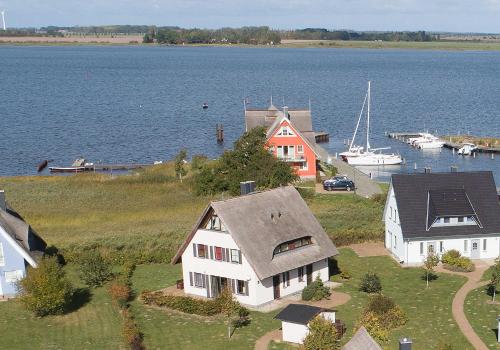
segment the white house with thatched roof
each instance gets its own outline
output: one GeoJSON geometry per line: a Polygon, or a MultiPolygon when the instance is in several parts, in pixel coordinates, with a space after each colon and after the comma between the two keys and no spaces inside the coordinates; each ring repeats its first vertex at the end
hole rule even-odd
{"type": "Polygon", "coordinates": [[[328,259],[338,253],[336,248],[295,188],[290,186],[261,192],[254,192],[234,198],[213,202],[208,205],[173,259],[172,264],[182,263],[185,294],[215,298],[226,285],[230,288],[238,301],[249,306],[260,306],[281,297],[301,292],[303,288],[318,276],[324,281],[329,280],[329,268],[328,259]]]}

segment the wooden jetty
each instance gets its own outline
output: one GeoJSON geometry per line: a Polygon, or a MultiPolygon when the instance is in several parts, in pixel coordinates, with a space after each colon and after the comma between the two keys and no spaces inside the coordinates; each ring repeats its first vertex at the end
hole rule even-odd
{"type": "Polygon", "coordinates": [[[389,138],[391,138],[404,141],[409,138],[421,137],[421,132],[399,132],[397,133],[393,132],[391,133],[386,133],[389,138]]]}
{"type": "Polygon", "coordinates": [[[150,163],[148,164],[109,164],[99,163],[97,164],[87,164],[80,166],[55,167],[50,167],[49,169],[51,173],[75,173],[84,172],[107,171],[125,171],[143,168],[155,165],[150,163]]]}

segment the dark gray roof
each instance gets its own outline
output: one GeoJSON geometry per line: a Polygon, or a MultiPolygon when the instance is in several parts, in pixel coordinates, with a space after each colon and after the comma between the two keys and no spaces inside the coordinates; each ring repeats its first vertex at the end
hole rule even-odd
{"type": "Polygon", "coordinates": [[[355,334],[351,340],[342,347],[342,350],[383,350],[380,346],[369,334],[363,325],[355,334]]]}
{"type": "Polygon", "coordinates": [[[182,254],[207,215],[213,210],[219,217],[257,275],[261,280],[338,254],[337,249],[296,189],[292,186],[288,186],[255,193],[226,200],[213,202],[207,207],[195,226],[173,259],[171,263],[179,263],[182,254]],[[305,246],[273,256],[274,249],[280,244],[304,237],[311,237],[313,244],[305,246]]]}
{"type": "Polygon", "coordinates": [[[46,244],[16,212],[10,208],[7,208],[7,211],[0,209],[0,225],[28,255],[36,261],[42,256],[46,246],[46,244]]]}
{"type": "Polygon", "coordinates": [[[274,318],[282,321],[295,323],[299,324],[306,325],[315,317],[325,309],[309,305],[299,304],[290,304],[274,317],[274,318]]]}
{"type": "MultiPolygon", "coordinates": [[[[283,111],[279,110],[273,106],[267,109],[246,109],[245,114],[246,132],[258,126],[269,128],[274,123],[276,119],[284,116],[283,111]]],[[[291,121],[300,132],[308,132],[313,131],[312,119],[310,110],[290,109],[288,111],[291,121]]]]}
{"type": "Polygon", "coordinates": [[[394,190],[399,213],[399,217],[404,238],[417,238],[500,234],[500,206],[492,171],[480,171],[478,172],[432,173],[408,174],[404,175],[398,174],[392,175],[391,185],[394,190]],[[427,221],[439,216],[475,216],[481,225],[471,225],[430,227],[427,221]]]}

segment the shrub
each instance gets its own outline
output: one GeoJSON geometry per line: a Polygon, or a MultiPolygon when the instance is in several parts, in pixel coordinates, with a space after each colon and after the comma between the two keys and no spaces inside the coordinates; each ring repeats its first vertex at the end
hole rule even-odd
{"type": "Polygon", "coordinates": [[[221,305],[222,304],[219,299],[211,300],[196,299],[188,296],[177,296],[165,294],[162,291],[152,292],[145,291],[141,293],[141,297],[144,303],[148,305],[153,305],[161,307],[165,307],[190,314],[195,314],[203,316],[213,316],[222,312],[221,305]]]}
{"type": "Polygon", "coordinates": [[[117,281],[115,282],[114,282],[110,285],[109,290],[112,300],[122,309],[126,308],[131,296],[131,290],[129,285],[117,281]]]}
{"type": "Polygon", "coordinates": [[[442,255],[441,260],[443,264],[446,264],[453,265],[456,260],[456,259],[460,258],[461,255],[459,251],[454,249],[447,251],[442,255]]]}
{"type": "Polygon", "coordinates": [[[407,323],[408,319],[405,312],[401,308],[400,306],[396,305],[396,306],[380,316],[380,322],[382,326],[389,330],[396,328],[403,325],[407,323]]]}
{"type": "Polygon", "coordinates": [[[130,349],[135,350],[141,350],[145,348],[142,342],[143,340],[143,336],[139,329],[137,325],[134,321],[128,310],[128,309],[122,311],[122,315],[124,319],[122,334],[126,342],[130,347],[130,349]]]}
{"type": "Polygon", "coordinates": [[[105,262],[101,254],[96,250],[90,250],[81,255],[78,261],[79,267],[80,276],[84,283],[92,287],[96,287],[101,286],[104,282],[108,280],[112,277],[112,273],[109,264],[105,262]]]}
{"type": "Polygon", "coordinates": [[[386,296],[379,294],[378,294],[371,297],[367,306],[366,310],[370,312],[374,312],[375,314],[380,315],[386,313],[392,309],[396,306],[395,302],[390,298],[386,296]]]}
{"type": "Polygon", "coordinates": [[[358,329],[362,326],[364,326],[369,334],[378,342],[382,343],[388,341],[389,332],[386,328],[381,325],[380,319],[375,313],[371,312],[364,312],[361,317],[357,324],[356,329],[358,329]]]}
{"type": "Polygon", "coordinates": [[[452,250],[445,252],[442,256],[441,260],[444,268],[452,271],[463,272],[469,272],[474,271],[475,267],[471,260],[467,257],[461,256],[460,252],[456,250],[452,250]]]}
{"type": "Polygon", "coordinates": [[[347,280],[351,278],[351,274],[346,270],[342,270],[340,274],[340,276],[342,279],[346,279],[347,280]]]}
{"type": "Polygon", "coordinates": [[[318,274],[316,279],[302,290],[302,299],[307,301],[312,300],[316,301],[328,298],[331,294],[330,289],[324,285],[318,274]]]}
{"type": "Polygon", "coordinates": [[[304,350],[334,350],[340,348],[339,340],[339,336],[334,324],[330,321],[320,316],[315,318],[308,324],[309,332],[304,340],[303,347],[304,350]]]}
{"type": "Polygon", "coordinates": [[[371,196],[371,200],[372,200],[380,204],[385,204],[386,199],[386,195],[381,193],[377,193],[371,196]]]}
{"type": "Polygon", "coordinates": [[[364,292],[369,293],[380,293],[382,289],[382,286],[379,278],[377,274],[376,273],[368,272],[363,276],[359,289],[364,292]]]}
{"type": "Polygon", "coordinates": [[[62,314],[65,310],[71,301],[74,289],[70,283],[66,278],[61,266],[58,263],[56,257],[46,257],[42,259],[37,268],[29,268],[27,272],[27,276],[19,282],[20,301],[26,309],[32,312],[37,316],[44,316],[52,314],[62,314]]]}
{"type": "Polygon", "coordinates": [[[440,341],[436,350],[453,350],[453,346],[451,344],[442,342],[440,341]]]}

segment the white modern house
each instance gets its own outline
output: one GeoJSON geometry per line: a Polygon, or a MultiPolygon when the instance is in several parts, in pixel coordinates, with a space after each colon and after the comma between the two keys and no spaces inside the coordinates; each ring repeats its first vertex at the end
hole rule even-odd
{"type": "Polygon", "coordinates": [[[335,311],[309,305],[299,304],[290,304],[274,317],[274,318],[282,321],[282,340],[288,342],[300,344],[303,344],[305,338],[309,333],[309,324],[314,318],[318,316],[335,323],[335,317],[336,313],[335,311]]]}
{"type": "Polygon", "coordinates": [[[423,262],[430,251],[439,255],[453,248],[471,259],[481,259],[496,258],[500,256],[500,205],[492,172],[486,171],[472,172],[429,173],[393,175],[391,181],[383,216],[385,223],[385,246],[399,263],[418,264],[423,262]]]}
{"type": "Polygon", "coordinates": [[[281,297],[301,292],[303,288],[318,276],[324,281],[329,280],[329,268],[328,259],[337,254],[337,250],[296,189],[290,186],[261,192],[253,192],[252,183],[248,183],[251,187],[243,192],[248,194],[225,200],[211,202],[204,211],[173,259],[172,264],[182,263],[185,294],[210,298],[217,297],[225,286],[230,287],[238,302],[250,306],[260,306],[281,297]]]}

